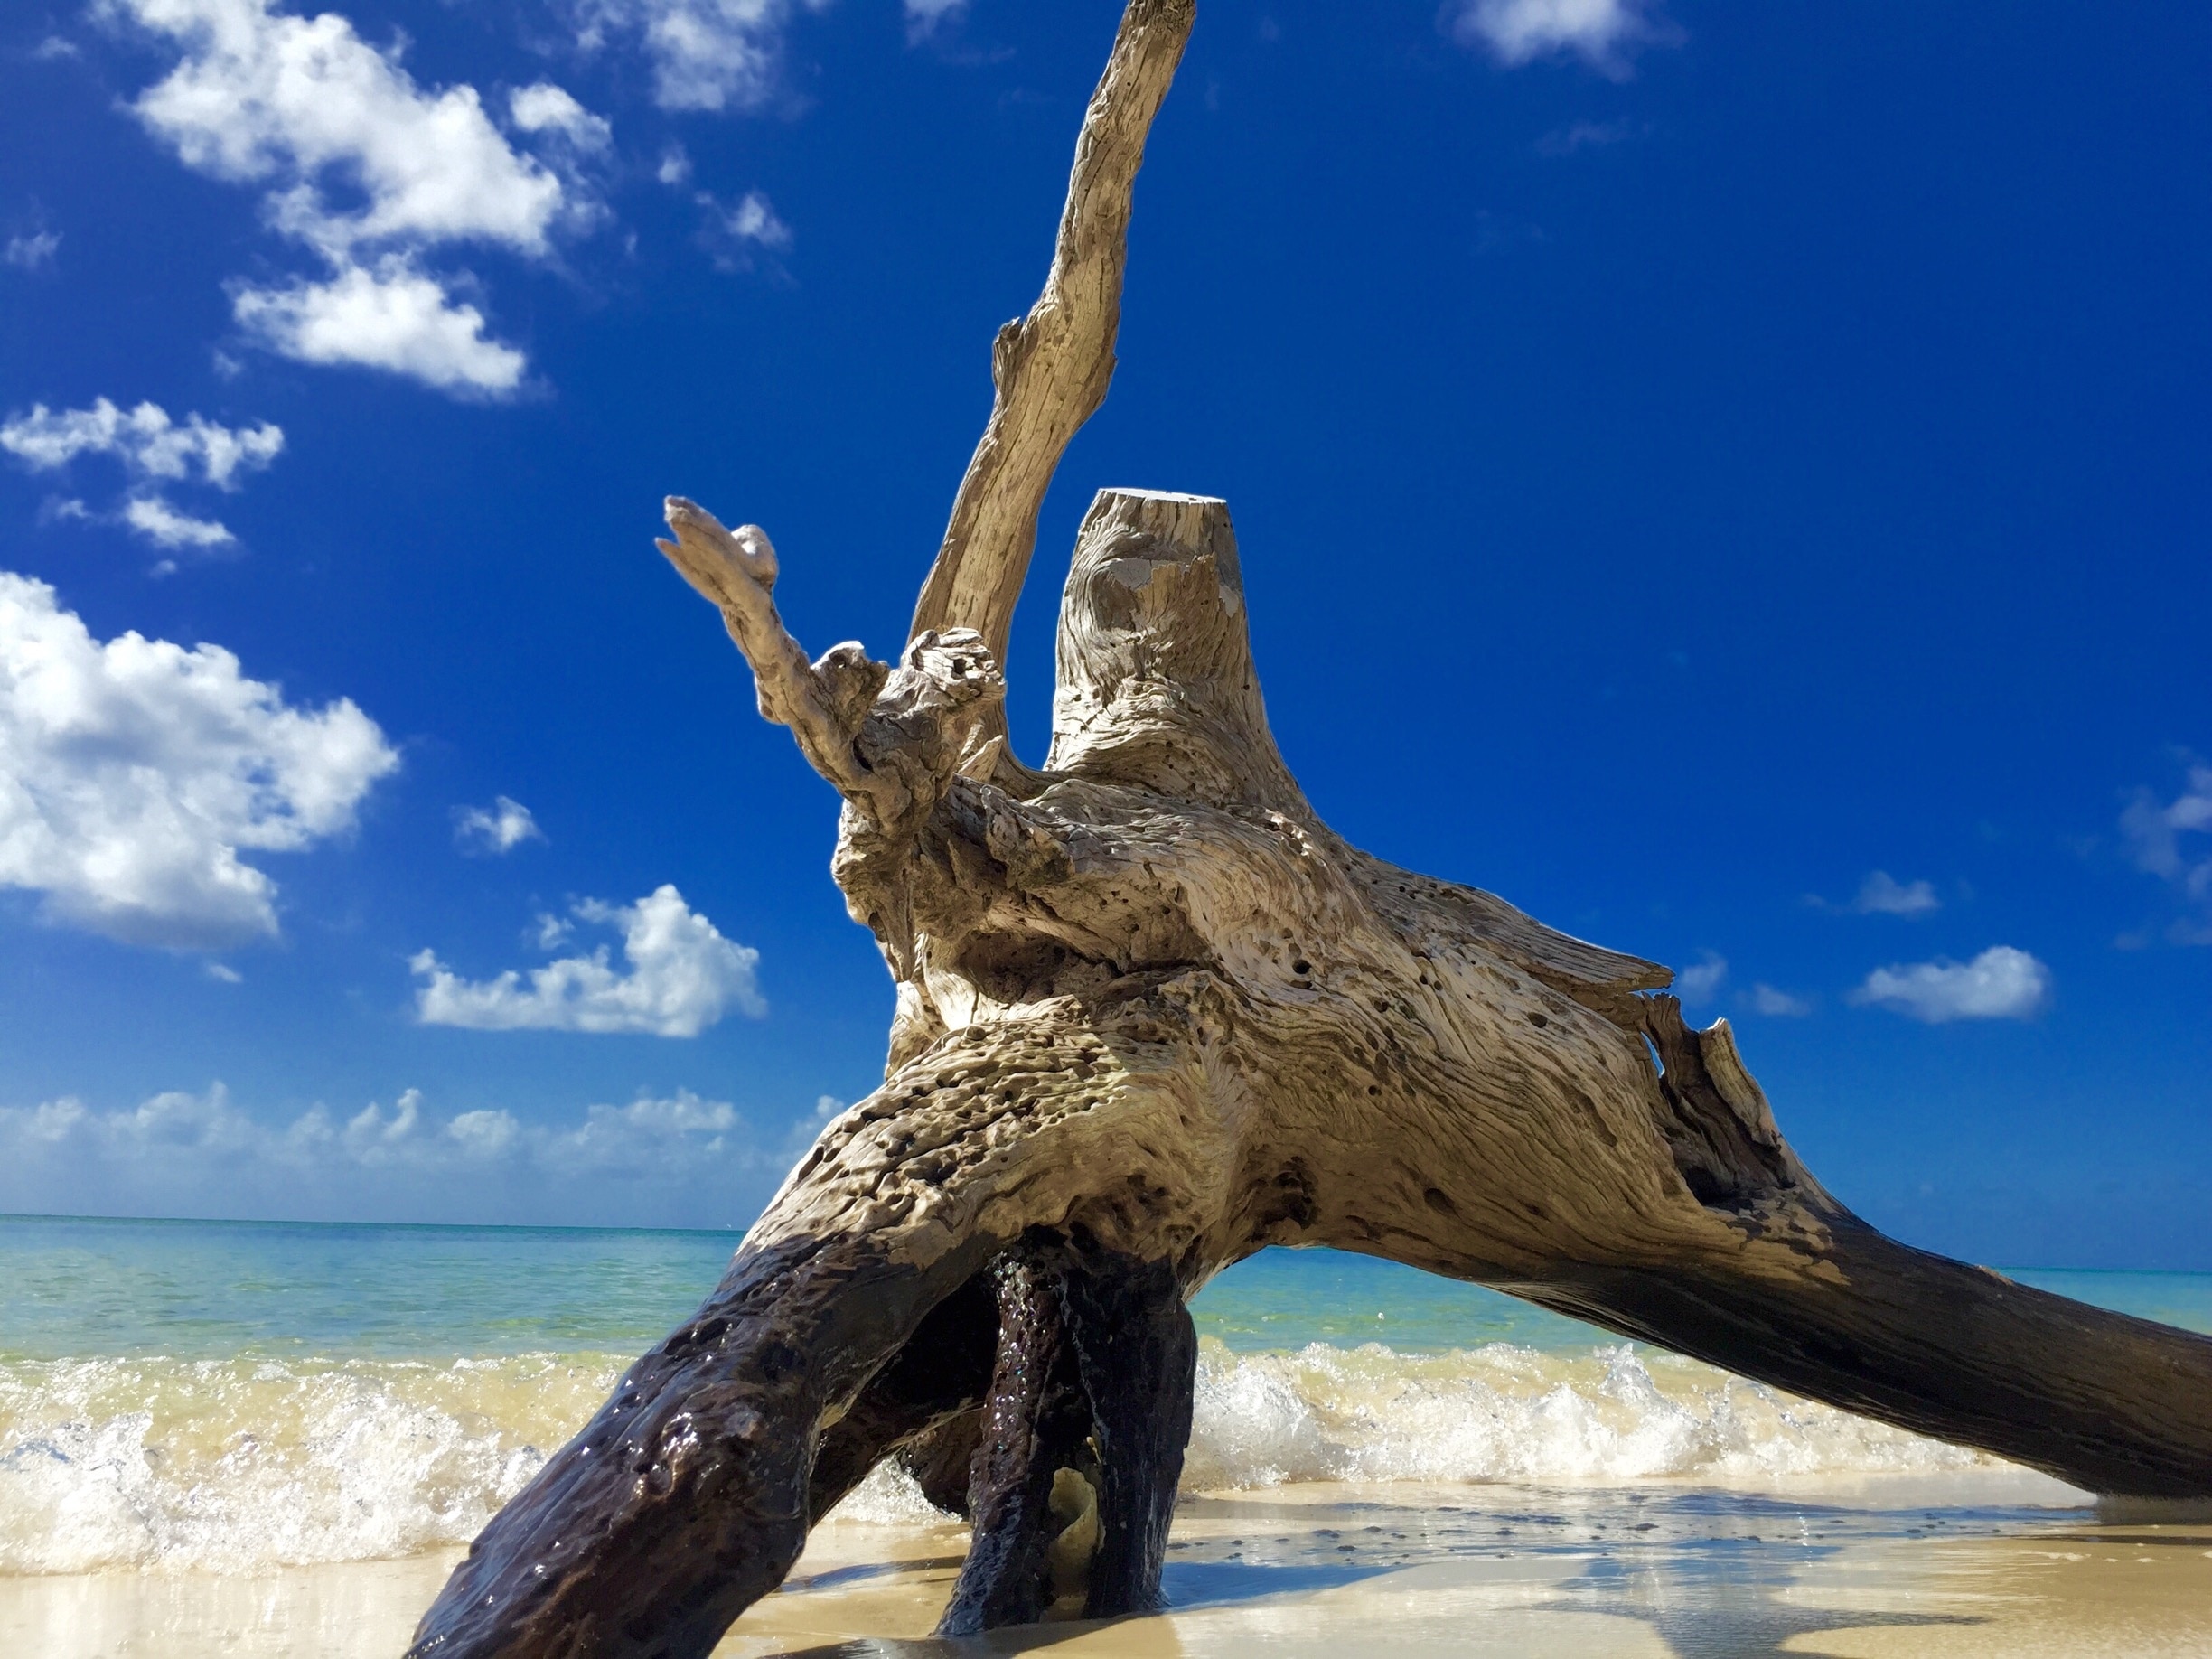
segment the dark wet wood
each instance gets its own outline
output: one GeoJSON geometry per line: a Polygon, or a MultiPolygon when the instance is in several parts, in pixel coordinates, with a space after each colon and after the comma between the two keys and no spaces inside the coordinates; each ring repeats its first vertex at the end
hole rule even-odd
{"type": "Polygon", "coordinates": [[[966,1636],[1057,1614],[1105,1618],[1157,1608],[1168,1530],[1190,1427],[1196,1352],[1195,1335],[1171,1265],[1122,1258],[1088,1242],[1043,1235],[994,1266],[1000,1324],[994,1373],[979,1418],[966,1507],[975,1529],[970,1557],[938,1629],[941,1636],[966,1636]],[[1072,1542],[1069,1514],[1053,1509],[1055,1483],[1066,1493],[1071,1475],[1089,1488],[1093,1532],[1072,1542]]]}
{"type": "MultiPolygon", "coordinates": [[[[839,1239],[745,1250],[700,1311],[630,1369],[595,1416],[483,1530],[417,1629],[408,1659],[700,1659],[745,1607],[781,1582],[800,1553],[813,1519],[819,1425],[832,1401],[864,1401],[870,1383],[994,1251],[988,1240],[938,1260],[933,1270],[889,1261],[867,1240],[839,1239]]],[[[870,1433],[914,1432],[961,1402],[966,1348],[956,1346],[902,1370],[867,1413],[870,1433]],[[948,1381],[928,1375],[941,1363],[948,1381]]],[[[826,1485],[847,1484],[873,1461],[858,1444],[836,1457],[826,1485]]],[[[954,1299],[942,1329],[954,1337],[974,1324],[976,1308],[954,1299]]]]}
{"type": "Polygon", "coordinates": [[[1563,1312],[1767,1382],[1939,1439],[1977,1447],[2104,1495],[2198,1501],[2212,1494],[2212,1340],[2036,1289],[1993,1271],[1907,1247],[1844,1213],[1831,1222],[1818,1271],[1783,1281],[1686,1263],[1657,1270],[1568,1269],[1548,1284],[1504,1287],[1563,1312]]]}
{"type": "Polygon", "coordinates": [[[1063,1320],[1058,1277],[1044,1252],[1022,1250],[1001,1260],[993,1270],[1000,1318],[995,1364],[970,1475],[968,1504],[973,1537],[964,1568],[937,1629],[942,1636],[967,1636],[1040,1619],[1055,1600],[1047,1558],[1067,1523],[1052,1512],[1055,1476],[1071,1470],[1096,1490],[1099,1470],[1091,1410],[1073,1346],[1063,1320]]]}

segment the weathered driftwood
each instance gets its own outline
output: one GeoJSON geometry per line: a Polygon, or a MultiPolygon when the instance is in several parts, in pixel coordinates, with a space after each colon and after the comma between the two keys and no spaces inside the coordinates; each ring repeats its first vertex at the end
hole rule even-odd
{"type": "Polygon", "coordinates": [[[1051,278],[1030,317],[998,336],[996,403],[897,666],[845,644],[811,664],[776,617],[768,538],[671,499],[668,557],[717,606],[756,674],[760,704],[845,797],[833,873],[881,946],[899,989],[886,1084],[832,1123],[784,1184],[700,1313],[634,1366],[597,1416],[488,1527],[417,1631],[417,1654],[698,1655],[791,1568],[811,1523],[884,1456],[897,1454],[977,1528],[945,1630],[1151,1606],[1189,1411],[1194,1346],[1181,1301],[1219,1270],[1270,1244],[1326,1243],[1487,1284],[1836,1405],[2031,1464],[2098,1493],[2155,1498],[2212,1495],[2212,1340],[2070,1302],[1891,1242],[1851,1214],[1797,1161],[1725,1024],[1685,1026],[1664,969],[1551,932],[1494,895],[1405,872],[1347,846],[1314,816],[1270,737],[1250,650],[1236,544],[1223,501],[1131,490],[1101,492],[1081,529],[1062,605],[1053,748],[1038,772],[1007,753],[998,662],[1051,471],[1111,374],[1126,221],[1143,139],[1192,22],[1189,0],[1132,0],[1085,123],[1051,278]]]}

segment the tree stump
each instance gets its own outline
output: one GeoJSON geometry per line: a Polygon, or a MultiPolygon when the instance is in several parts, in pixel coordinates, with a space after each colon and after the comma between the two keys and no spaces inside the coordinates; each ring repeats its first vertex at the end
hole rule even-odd
{"type": "Polygon", "coordinates": [[[1082,133],[1053,268],[1036,308],[997,338],[994,406],[896,666],[842,644],[811,664],[773,609],[777,557],[766,536],[671,497],[664,553],[715,604],[755,672],[760,704],[845,798],[832,874],[879,942],[898,989],[885,1085],[833,1121],[784,1183],[699,1314],[635,1364],[598,1414],[487,1527],[417,1631],[417,1656],[699,1655],[795,1561],[810,1527],[881,1457],[897,1455],[976,1528],[943,1632],[1153,1607],[1190,1411],[1195,1346],[1183,1302],[1218,1270],[1269,1245],[1330,1244],[1481,1283],[1832,1404],[2026,1463],[2100,1494],[2192,1500],[2212,1495],[2212,1340],[2071,1302],[1887,1240],[1827,1193],[1790,1150],[1726,1023],[1688,1027],[1662,967],[1552,932],[1492,895],[1403,871],[1347,846],[1314,815],[1270,737],[1246,626],[1238,550],[1225,502],[1151,491],[1102,491],[1082,524],[1062,604],[1052,750],[1038,771],[1008,752],[998,666],[1052,471],[1111,380],[1130,197],[1145,137],[1193,22],[1190,0],[1130,0],[1082,133]]]}

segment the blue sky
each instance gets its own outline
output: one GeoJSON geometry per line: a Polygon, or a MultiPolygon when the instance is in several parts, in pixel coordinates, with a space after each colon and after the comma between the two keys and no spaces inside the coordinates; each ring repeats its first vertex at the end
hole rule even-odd
{"type": "MultiPolygon", "coordinates": [[[[650,543],[669,491],[771,530],[798,636],[894,651],[989,398],[988,340],[1036,293],[1078,119],[1119,8],[949,0],[355,0],[325,14],[259,0],[13,7],[0,37],[0,1204],[34,1211],[725,1225],[747,1220],[830,1104],[876,1079],[891,1000],[882,967],[827,877],[836,803],[752,703],[745,666],[650,543]]],[[[2011,1264],[2212,1267],[2212,24],[2199,8],[1474,0],[1354,7],[1208,1],[1141,179],[1117,384],[1060,472],[1008,666],[1017,746],[1043,751],[1058,564],[1090,492],[1111,483],[1225,494],[1236,513],[1272,723],[1317,807],[1354,842],[1682,970],[1697,1013],[1730,1017],[1796,1146],[1845,1199],[1915,1242],[2011,1264]]]]}

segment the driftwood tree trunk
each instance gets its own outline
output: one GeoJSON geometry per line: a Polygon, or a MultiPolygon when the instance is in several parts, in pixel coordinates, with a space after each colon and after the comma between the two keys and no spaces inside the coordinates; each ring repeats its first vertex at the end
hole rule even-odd
{"type": "Polygon", "coordinates": [[[902,1454],[933,1495],[970,1513],[977,1540],[943,1625],[948,1635],[1056,1615],[1109,1616],[1156,1604],[1167,1516],[1189,1421],[1194,1345],[1183,1301],[1216,1271],[1269,1245],[1325,1243],[1483,1283],[1841,1407],[2027,1463],[2101,1494],[2192,1499],[2212,1494],[2212,1340],[2073,1303],[1891,1242],[1849,1213],[1797,1161],[1726,1026],[1686,1026],[1663,968],[1551,932],[1494,895],[1402,871],[1345,845],[1308,807],[1270,736],[1248,638],[1237,548],[1223,501],[1132,490],[1101,492],[1082,525],[1062,605],[1052,752],[1035,772],[1008,752],[998,664],[1053,468],[1110,380],[1129,205],[1144,139],[1192,24],[1191,0],[1131,0],[1082,134],[1053,269],[1036,307],[996,341],[995,404],[896,667],[843,644],[811,664],[776,617],[768,538],[671,498],[668,557],[721,612],[756,674],[760,704],[845,797],[833,873],[890,965],[899,992],[885,1085],[832,1123],[784,1184],[700,1313],[634,1366],[597,1416],[486,1529],[417,1631],[418,1655],[699,1655],[792,1565],[811,1525],[882,1457],[902,1454]]]}

